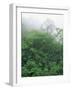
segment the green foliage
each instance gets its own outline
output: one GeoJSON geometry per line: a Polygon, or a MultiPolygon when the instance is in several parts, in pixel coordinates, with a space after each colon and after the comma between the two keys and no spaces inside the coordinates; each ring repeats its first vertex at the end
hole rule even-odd
{"type": "Polygon", "coordinates": [[[53,36],[49,34],[44,32],[34,31],[29,31],[25,33],[24,37],[22,37],[22,49],[21,47],[22,55],[22,65],[21,63],[22,67],[22,75],[23,77],[34,76],[41,76],[56,75],[62,75],[63,73],[63,45],[61,43],[57,42],[53,36]]]}

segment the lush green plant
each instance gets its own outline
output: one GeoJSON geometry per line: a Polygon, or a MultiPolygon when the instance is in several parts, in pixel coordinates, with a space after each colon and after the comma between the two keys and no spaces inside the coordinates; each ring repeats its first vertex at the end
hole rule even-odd
{"type": "Polygon", "coordinates": [[[36,31],[32,30],[34,31],[29,31],[24,34],[24,37],[22,37],[22,49],[21,47],[22,55],[22,75],[23,77],[32,76],[40,76],[55,75],[62,75],[63,73],[63,45],[61,43],[57,42],[53,36],[49,34],[44,32],[36,31]]]}

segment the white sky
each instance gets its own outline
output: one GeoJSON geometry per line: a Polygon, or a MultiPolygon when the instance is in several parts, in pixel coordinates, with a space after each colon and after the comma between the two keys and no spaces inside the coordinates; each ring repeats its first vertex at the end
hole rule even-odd
{"type": "Polygon", "coordinates": [[[51,19],[55,24],[56,27],[63,28],[64,19],[64,15],[55,15],[51,14],[53,15],[47,14],[38,14],[26,13],[22,13],[22,22],[24,22],[24,20],[31,24],[31,25],[36,26],[36,27],[41,26],[42,22],[43,24],[47,19],[51,19]]]}

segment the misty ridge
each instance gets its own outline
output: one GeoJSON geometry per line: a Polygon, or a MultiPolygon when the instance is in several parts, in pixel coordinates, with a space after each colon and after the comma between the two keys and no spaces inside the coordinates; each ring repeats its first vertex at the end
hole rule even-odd
{"type": "Polygon", "coordinates": [[[41,22],[37,21],[38,20],[27,19],[23,18],[22,21],[22,26],[21,24],[22,30],[21,29],[22,33],[22,36],[24,36],[25,32],[30,31],[35,31],[44,32],[48,33],[53,36],[56,40],[57,41],[61,43],[63,43],[63,28],[60,27],[55,25],[55,22],[51,19],[47,18],[45,21],[41,22]]]}

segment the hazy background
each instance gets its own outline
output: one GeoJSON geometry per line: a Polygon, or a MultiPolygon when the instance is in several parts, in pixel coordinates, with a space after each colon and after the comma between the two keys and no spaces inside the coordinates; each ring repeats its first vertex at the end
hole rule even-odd
{"type": "Polygon", "coordinates": [[[45,24],[51,24],[51,23],[55,25],[56,27],[61,28],[63,29],[64,17],[63,15],[55,15],[51,14],[53,15],[47,14],[41,14],[27,13],[22,13],[22,25],[23,23],[22,27],[25,31],[25,28],[30,28],[28,29],[32,28],[31,29],[35,28],[36,29],[40,29],[42,24],[45,25],[43,24],[47,25],[45,24]]]}

